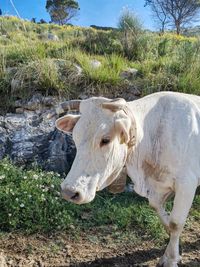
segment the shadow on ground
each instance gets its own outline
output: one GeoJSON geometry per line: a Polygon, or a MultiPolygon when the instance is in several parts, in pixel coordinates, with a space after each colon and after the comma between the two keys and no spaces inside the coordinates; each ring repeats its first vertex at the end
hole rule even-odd
{"type": "MultiPolygon", "coordinates": [[[[84,267],[88,266],[97,267],[130,267],[152,267],[155,265],[149,264],[145,264],[144,262],[152,261],[156,259],[161,257],[164,252],[164,249],[160,249],[154,248],[153,249],[147,250],[142,250],[136,251],[132,253],[128,253],[124,255],[120,256],[116,256],[109,258],[105,258],[97,259],[93,261],[89,262],[84,262],[76,264],[70,265],[72,267],[84,267]]],[[[199,256],[194,256],[194,259],[190,260],[190,258],[187,259],[187,263],[183,263],[178,266],[183,267],[200,267],[200,239],[192,243],[188,242],[185,242],[182,249],[183,253],[186,254],[190,252],[194,252],[196,253],[194,254],[199,256]]]]}

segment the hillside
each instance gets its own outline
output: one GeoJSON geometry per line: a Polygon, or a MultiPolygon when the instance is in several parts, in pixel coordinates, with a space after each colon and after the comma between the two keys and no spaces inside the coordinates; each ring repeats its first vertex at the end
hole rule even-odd
{"type": "MultiPolygon", "coordinates": [[[[112,98],[121,96],[129,100],[157,91],[168,90],[200,94],[200,38],[179,36],[169,33],[161,36],[155,33],[145,31],[125,33],[117,29],[85,28],[69,26],[59,26],[52,24],[36,24],[13,17],[0,17],[0,212],[0,267],[80,266],[88,266],[155,266],[167,243],[168,237],[155,211],[149,207],[148,201],[132,192],[132,185],[127,181],[126,191],[118,195],[114,195],[105,190],[98,192],[93,202],[79,206],[63,200],[60,196],[60,185],[64,172],[68,172],[73,161],[76,151],[70,135],[66,135],[55,129],[55,118],[49,119],[47,115],[55,105],[63,99],[78,98],[82,99],[94,95],[104,95],[112,98]]],[[[182,238],[183,261],[181,267],[199,266],[200,226],[200,195],[196,195],[182,238]]],[[[166,206],[168,212],[172,209],[172,200],[166,206]]]]}
{"type": "Polygon", "coordinates": [[[22,21],[15,17],[0,17],[0,81],[1,113],[12,108],[13,101],[17,99],[29,97],[36,92],[41,92],[45,95],[56,95],[68,98],[84,97],[90,95],[96,95],[103,94],[112,97],[121,95],[130,99],[134,93],[144,95],[155,91],[168,90],[181,91],[191,93],[200,93],[199,78],[200,67],[199,54],[200,43],[198,38],[194,37],[186,37],[169,34],[161,36],[157,34],[143,31],[136,35],[130,34],[127,40],[124,39],[124,33],[116,29],[106,30],[107,31],[91,28],[85,28],[69,26],[59,26],[52,24],[35,24],[28,21],[22,21]]]}

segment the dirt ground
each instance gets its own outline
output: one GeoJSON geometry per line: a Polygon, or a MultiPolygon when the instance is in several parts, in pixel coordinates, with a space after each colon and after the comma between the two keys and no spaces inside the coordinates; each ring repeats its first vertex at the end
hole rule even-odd
{"type": "MultiPolygon", "coordinates": [[[[139,267],[151,267],[155,266],[159,258],[163,253],[167,240],[160,245],[147,237],[145,235],[137,238],[131,235],[119,232],[114,238],[112,227],[108,227],[107,232],[95,229],[74,236],[68,233],[60,233],[52,236],[38,235],[24,236],[18,233],[1,234],[0,239],[0,267],[65,267],[69,266],[74,267],[81,267],[90,266],[95,267],[99,266],[106,267],[129,267],[134,266],[139,267]]],[[[200,267],[200,223],[193,222],[186,227],[181,239],[182,262],[179,266],[186,267],[200,267]]]]}

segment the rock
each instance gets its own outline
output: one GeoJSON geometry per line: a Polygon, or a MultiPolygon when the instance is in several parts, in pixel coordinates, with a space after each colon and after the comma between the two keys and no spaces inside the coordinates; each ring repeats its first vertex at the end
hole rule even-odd
{"type": "Polygon", "coordinates": [[[2,253],[0,253],[0,267],[8,267],[6,259],[6,256],[2,253]]]}
{"type": "Polygon", "coordinates": [[[13,77],[11,81],[11,91],[14,92],[18,90],[20,88],[21,84],[20,80],[16,79],[18,78],[13,77]]]}
{"type": "Polygon", "coordinates": [[[35,93],[28,101],[26,100],[17,100],[14,105],[17,113],[21,113],[22,109],[25,110],[34,111],[38,111],[42,110],[43,111],[47,109],[48,108],[55,106],[58,102],[59,101],[55,98],[48,96],[50,97],[45,97],[41,94],[39,93],[35,93]]]}
{"type": "Polygon", "coordinates": [[[26,123],[26,119],[24,115],[22,114],[7,114],[5,117],[5,129],[9,130],[7,131],[11,131],[14,130],[15,131],[20,129],[21,128],[25,127],[26,123]]]}
{"type": "Polygon", "coordinates": [[[90,63],[91,67],[95,69],[99,69],[97,68],[101,67],[102,63],[100,61],[93,59],[95,60],[91,60],[90,63]]]}
{"type": "Polygon", "coordinates": [[[78,76],[82,75],[83,71],[83,70],[79,65],[75,64],[74,63],[75,70],[76,68],[77,74],[78,76]]]}
{"type": "Polygon", "coordinates": [[[16,108],[16,113],[18,114],[22,114],[24,111],[24,109],[22,108],[16,108]]]}
{"type": "Polygon", "coordinates": [[[128,183],[125,188],[125,192],[134,192],[134,184],[132,183],[128,183]]]}
{"type": "Polygon", "coordinates": [[[0,159],[7,156],[17,164],[24,165],[33,164],[37,163],[41,167],[46,170],[62,173],[67,173],[71,167],[76,151],[71,135],[64,134],[55,129],[55,117],[48,119],[47,115],[52,107],[59,100],[48,97],[42,97],[41,95],[37,94],[27,101],[18,101],[14,104],[17,106],[18,113],[11,113],[4,116],[0,116],[0,159]]]}
{"type": "Polygon", "coordinates": [[[83,100],[88,98],[88,96],[86,94],[82,93],[78,96],[78,100],[79,99],[83,100]]]}
{"type": "Polygon", "coordinates": [[[12,75],[12,76],[17,72],[18,68],[16,67],[8,67],[6,68],[6,72],[8,75],[12,75]]]}
{"type": "Polygon", "coordinates": [[[51,33],[45,32],[40,34],[39,33],[38,37],[43,40],[44,40],[59,41],[59,37],[56,35],[51,33]]]}
{"type": "Polygon", "coordinates": [[[6,155],[6,151],[7,145],[8,136],[7,132],[4,128],[0,127],[0,160],[6,155]]]}
{"type": "Polygon", "coordinates": [[[128,68],[128,69],[123,71],[120,73],[120,77],[123,79],[131,80],[135,78],[137,76],[138,72],[138,70],[133,68],[128,68]]]}
{"type": "Polygon", "coordinates": [[[55,41],[59,41],[59,37],[57,35],[50,33],[48,33],[47,38],[50,40],[55,41]]]}

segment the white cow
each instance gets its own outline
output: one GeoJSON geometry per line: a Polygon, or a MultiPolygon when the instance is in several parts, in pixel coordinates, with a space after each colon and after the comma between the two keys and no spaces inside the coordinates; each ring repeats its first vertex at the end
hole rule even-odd
{"type": "MultiPolygon", "coordinates": [[[[167,92],[159,92],[131,102],[127,102],[123,99],[112,100],[101,97],[95,97],[79,102],[73,102],[72,108],[80,108],[80,115],[67,115],[57,120],[56,125],[59,130],[66,132],[73,131],[73,136],[77,149],[77,154],[71,169],[61,186],[63,197],[68,200],[78,204],[86,203],[93,200],[96,192],[108,186],[116,179],[122,168],[126,165],[127,172],[134,184],[134,190],[140,195],[147,198],[150,204],[157,212],[162,222],[170,235],[170,241],[163,256],[159,262],[159,266],[170,267],[175,267],[180,260],[179,251],[179,238],[183,228],[197,188],[200,184],[200,97],[186,94],[167,92]],[[171,194],[175,196],[173,208],[170,214],[165,211],[164,204],[171,194]]],[[[62,104],[57,113],[67,110],[70,106],[68,102],[62,104]]]]}

